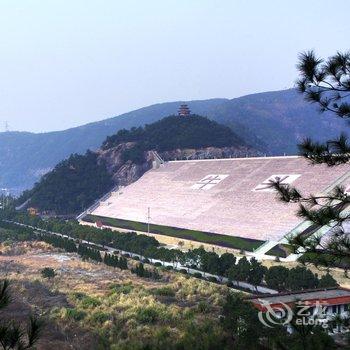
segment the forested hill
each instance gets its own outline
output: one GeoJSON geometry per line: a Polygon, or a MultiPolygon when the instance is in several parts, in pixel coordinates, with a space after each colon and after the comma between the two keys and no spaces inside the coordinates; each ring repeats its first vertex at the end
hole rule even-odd
{"type": "Polygon", "coordinates": [[[24,192],[17,202],[18,206],[26,202],[25,208],[30,206],[36,208],[41,212],[46,211],[57,214],[76,214],[81,212],[108,191],[115,185],[126,185],[136,180],[151,167],[152,160],[149,151],[154,150],[161,151],[171,151],[177,149],[198,149],[211,146],[218,148],[225,147],[249,149],[231,129],[201,116],[194,115],[186,117],[170,116],[152,124],[129,130],[123,129],[113,136],[107,138],[103,144],[101,149],[96,152],[89,151],[84,155],[71,155],[68,159],[57,164],[53,170],[43,176],[39,182],[35,184],[33,188],[24,192]]]}
{"type": "Polygon", "coordinates": [[[132,142],[136,141],[144,149],[162,151],[187,148],[218,147],[241,146],[245,144],[229,127],[222,125],[203,117],[196,115],[186,116],[188,117],[170,116],[162,119],[152,124],[148,124],[144,127],[133,128],[129,130],[122,129],[116,134],[107,138],[101,147],[106,150],[123,142],[132,142]]]}
{"type": "Polygon", "coordinates": [[[16,201],[19,206],[28,200],[27,205],[23,208],[34,207],[38,209],[42,212],[46,211],[57,214],[73,214],[82,211],[94,202],[98,198],[111,189],[113,185],[112,177],[107,171],[105,164],[102,162],[98,162],[98,157],[96,153],[89,151],[84,155],[73,154],[67,159],[57,164],[53,170],[43,176],[39,182],[35,184],[31,190],[24,191],[20,198],[16,201]]]}
{"type": "MultiPolygon", "coordinates": [[[[324,141],[335,137],[341,132],[347,130],[344,120],[331,118],[326,114],[320,114],[316,106],[305,102],[302,97],[294,89],[279,91],[259,93],[232,99],[215,99],[186,102],[193,113],[206,116],[210,119],[230,127],[246,143],[264,153],[273,155],[290,154],[297,154],[297,143],[307,136],[319,141],[324,141]]],[[[155,122],[166,116],[176,113],[181,101],[156,104],[114,117],[67,130],[39,134],[20,132],[0,132],[0,187],[12,188],[14,192],[29,188],[39,179],[41,175],[49,170],[56,164],[73,153],[84,154],[87,149],[96,150],[108,135],[112,135],[124,128],[138,127],[155,122]]]]}

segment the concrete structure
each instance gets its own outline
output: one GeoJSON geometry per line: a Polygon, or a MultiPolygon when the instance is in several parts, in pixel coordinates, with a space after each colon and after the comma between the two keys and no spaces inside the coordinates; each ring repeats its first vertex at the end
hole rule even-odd
{"type": "Polygon", "coordinates": [[[279,242],[287,233],[303,230],[308,225],[295,215],[298,205],[282,203],[276,199],[276,194],[271,186],[271,181],[278,179],[283,183],[295,186],[303,192],[317,194],[328,192],[337,185],[350,186],[350,173],[348,165],[333,167],[322,165],[314,166],[301,157],[292,156],[288,157],[271,157],[184,161],[167,162],[160,167],[149,171],[137,181],[119,191],[112,192],[108,199],[98,202],[91,214],[142,222],[147,222],[147,212],[150,207],[151,223],[230,235],[279,242]]]}

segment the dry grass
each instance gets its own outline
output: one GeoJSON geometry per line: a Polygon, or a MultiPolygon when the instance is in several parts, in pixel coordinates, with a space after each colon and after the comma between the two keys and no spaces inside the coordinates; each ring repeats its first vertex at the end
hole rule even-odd
{"type": "Polygon", "coordinates": [[[137,348],[142,343],[147,343],[158,337],[175,342],[183,335],[189,322],[200,322],[211,321],[217,325],[220,306],[227,288],[172,272],[162,271],[162,279],[158,281],[139,278],[127,270],[123,271],[100,264],[83,261],[75,254],[61,252],[41,243],[18,243],[16,250],[1,246],[0,265],[0,276],[9,278],[16,290],[15,307],[22,310],[22,320],[33,310],[47,316],[50,330],[46,330],[37,349],[97,349],[103,338],[107,348],[111,343],[117,348],[137,348]],[[50,267],[56,270],[57,276],[50,280],[42,278],[40,271],[44,267],[50,267]]]}

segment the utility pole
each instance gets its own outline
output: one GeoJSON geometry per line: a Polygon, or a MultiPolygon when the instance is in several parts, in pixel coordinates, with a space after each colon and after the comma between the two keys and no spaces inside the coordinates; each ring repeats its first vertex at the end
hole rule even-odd
{"type": "Polygon", "coordinates": [[[149,235],[150,232],[150,218],[151,220],[150,213],[150,207],[148,207],[147,218],[147,231],[149,235]]]}

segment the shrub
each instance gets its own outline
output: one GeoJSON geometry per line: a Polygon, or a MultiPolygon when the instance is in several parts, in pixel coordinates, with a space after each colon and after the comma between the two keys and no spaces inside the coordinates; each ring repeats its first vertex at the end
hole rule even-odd
{"type": "Polygon", "coordinates": [[[179,272],[183,274],[187,274],[187,270],[185,269],[180,269],[179,272]]]}
{"type": "Polygon", "coordinates": [[[146,269],[145,269],[143,264],[142,263],[138,263],[136,267],[131,269],[131,272],[136,274],[137,276],[142,277],[149,277],[149,271],[146,269]]]}
{"type": "Polygon", "coordinates": [[[93,313],[91,317],[91,320],[94,322],[103,324],[101,323],[103,323],[110,319],[110,315],[101,311],[96,311],[98,312],[93,313]]]}
{"type": "Polygon", "coordinates": [[[232,281],[228,281],[226,284],[226,286],[231,288],[232,287],[234,286],[232,281]]]}
{"type": "Polygon", "coordinates": [[[161,275],[159,273],[158,269],[154,268],[152,272],[151,273],[151,277],[153,280],[157,280],[161,279],[161,275]]]}
{"type": "Polygon", "coordinates": [[[89,296],[85,296],[82,300],[81,303],[83,308],[88,308],[93,307],[93,308],[98,306],[101,305],[101,301],[94,297],[89,296]]]}
{"type": "Polygon", "coordinates": [[[66,308],[65,311],[65,316],[69,319],[71,319],[77,321],[83,320],[86,316],[86,313],[83,311],[77,310],[73,308],[66,308]]]}
{"type": "Polygon", "coordinates": [[[154,265],[158,267],[162,266],[163,265],[159,262],[155,262],[154,265]]]}
{"type": "Polygon", "coordinates": [[[210,276],[206,279],[210,282],[217,283],[218,282],[217,278],[213,276],[210,276]]]}
{"type": "Polygon", "coordinates": [[[47,267],[46,267],[41,270],[41,274],[43,278],[54,278],[56,275],[55,271],[54,270],[54,269],[47,267]]]}
{"type": "Polygon", "coordinates": [[[143,308],[139,309],[136,315],[136,319],[141,323],[154,323],[158,320],[159,316],[158,311],[153,307],[146,307],[148,308],[143,308]]]}
{"type": "Polygon", "coordinates": [[[128,269],[128,265],[127,260],[125,257],[121,257],[118,262],[117,266],[121,269],[124,270],[128,269]]]}
{"type": "Polygon", "coordinates": [[[87,295],[81,292],[74,292],[73,295],[74,298],[78,300],[81,300],[85,298],[86,296],[87,295]]]}
{"type": "Polygon", "coordinates": [[[114,284],[109,287],[111,288],[113,292],[123,294],[129,294],[135,288],[131,285],[133,284],[126,284],[122,285],[116,284],[114,284]]]}
{"type": "Polygon", "coordinates": [[[207,302],[203,301],[201,301],[199,302],[197,307],[199,312],[204,313],[208,313],[210,310],[210,306],[207,302]]]}
{"type": "Polygon", "coordinates": [[[157,288],[152,290],[153,294],[161,296],[171,296],[171,297],[175,296],[175,291],[170,287],[163,287],[161,288],[157,288]]]}
{"type": "Polygon", "coordinates": [[[203,276],[201,273],[197,272],[195,272],[195,274],[194,272],[192,276],[198,278],[202,278],[203,276]]]}
{"type": "Polygon", "coordinates": [[[321,277],[321,279],[319,281],[319,288],[335,287],[339,285],[335,279],[327,272],[327,274],[321,277]]]}

